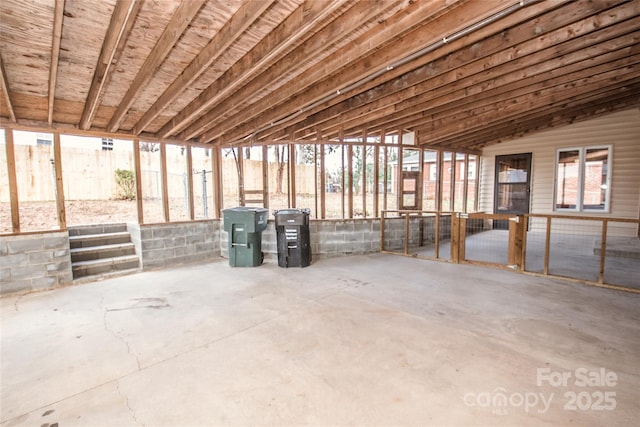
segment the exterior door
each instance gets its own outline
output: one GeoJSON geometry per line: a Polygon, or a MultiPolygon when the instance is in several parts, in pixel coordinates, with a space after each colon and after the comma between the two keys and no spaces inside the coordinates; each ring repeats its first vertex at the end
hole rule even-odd
{"type": "MultiPolygon", "coordinates": [[[[494,213],[501,214],[529,214],[530,198],[531,160],[533,154],[529,153],[520,154],[496,156],[494,208],[494,213]]],[[[494,229],[508,229],[508,221],[494,221],[494,229]]]]}

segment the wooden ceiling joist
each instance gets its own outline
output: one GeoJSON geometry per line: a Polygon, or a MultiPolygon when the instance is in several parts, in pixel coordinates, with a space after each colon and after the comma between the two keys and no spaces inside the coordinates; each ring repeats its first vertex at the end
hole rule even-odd
{"type": "MultiPolygon", "coordinates": [[[[15,123],[17,120],[15,112],[11,98],[11,94],[2,56],[0,51],[0,83],[2,86],[2,91],[4,95],[7,108],[11,121],[15,123]]],[[[6,114],[4,111],[2,115],[6,114]]]]}
{"type": "Polygon", "coordinates": [[[123,51],[124,45],[129,35],[143,2],[135,0],[119,0],[116,4],[110,20],[110,22],[102,47],[82,114],[79,125],[80,129],[87,130],[90,128],[95,115],[98,108],[100,99],[103,89],[109,80],[115,64],[123,51]]]}
{"type": "MultiPolygon", "coordinates": [[[[483,39],[481,43],[475,44],[472,49],[464,48],[451,55],[452,49],[444,49],[431,61],[395,79],[380,85],[340,103],[324,109],[301,122],[295,129],[302,130],[315,126],[319,126],[326,131],[333,131],[350,120],[367,120],[366,113],[377,112],[382,115],[387,111],[394,112],[393,105],[441,86],[447,93],[451,92],[453,86],[468,87],[472,86],[466,79],[477,74],[482,78],[489,80],[496,77],[491,75],[493,68],[506,65],[499,70],[503,72],[519,65],[514,60],[527,58],[549,47],[567,40],[564,27],[580,18],[589,17],[593,12],[605,9],[610,5],[597,3],[588,8],[577,4],[569,4],[557,10],[553,19],[545,19],[545,29],[551,33],[538,36],[540,28],[537,24],[544,16],[534,21],[524,20],[519,26],[513,27],[507,32],[497,33],[483,39]],[[467,82],[461,85],[462,80],[467,82]]],[[[526,61],[532,65],[545,64],[538,60],[526,61]]],[[[547,59],[553,58],[556,53],[546,51],[547,59]]],[[[273,133],[279,129],[272,129],[273,133]]]]}
{"type": "MultiPolygon", "coordinates": [[[[200,140],[204,142],[214,139],[220,134],[225,133],[227,138],[235,139],[262,127],[266,124],[287,116],[289,110],[297,111],[312,102],[317,102],[335,91],[367,77],[375,71],[386,67],[395,61],[403,58],[406,54],[397,51],[394,41],[402,42],[408,52],[414,52],[425,46],[438,41],[448,34],[464,28],[457,19],[458,16],[474,16],[478,20],[498,12],[504,5],[491,2],[468,2],[457,6],[450,13],[440,16],[434,22],[430,18],[429,9],[404,15],[391,22],[387,22],[383,30],[373,30],[360,36],[355,42],[360,48],[347,47],[326,60],[326,69],[310,69],[297,79],[294,85],[289,85],[286,92],[278,92],[275,97],[269,97],[253,104],[249,110],[231,120],[226,120],[204,135],[200,140]],[[356,62],[345,53],[355,51],[356,62]],[[241,119],[245,125],[239,124],[241,119]],[[258,116],[259,120],[251,119],[258,116]],[[411,18],[411,22],[405,21],[411,18]]],[[[400,76],[409,69],[428,61],[431,55],[414,60],[411,66],[390,70],[384,76],[367,83],[360,91],[366,90],[383,82],[400,76]]],[[[542,10],[535,4],[524,8],[521,13],[538,15],[542,10]]],[[[446,45],[443,49],[449,51],[462,46],[465,41],[459,40],[446,45]]],[[[331,101],[335,103],[353,96],[358,93],[347,93],[331,101]]],[[[480,39],[485,32],[479,30],[473,37],[480,39]]],[[[424,5],[421,1],[410,6],[424,5]]]]}
{"type": "Polygon", "coordinates": [[[640,1],[606,0],[368,0],[227,0],[107,0],[92,2],[57,0],[1,0],[0,5],[0,124],[11,128],[152,141],[199,146],[288,143],[293,140],[312,141],[319,135],[334,145],[338,136],[378,135],[389,130],[420,133],[420,146],[474,152],[487,145],[624,108],[638,107],[640,89],[640,1]]]}
{"type": "Polygon", "coordinates": [[[308,32],[346,2],[345,0],[340,0],[332,3],[318,2],[305,3],[297,8],[287,19],[267,36],[236,64],[235,64],[217,80],[207,88],[192,102],[163,127],[158,133],[164,137],[171,136],[182,130],[200,115],[224,97],[230,95],[236,88],[241,87],[250,79],[269,67],[278,58],[291,47],[296,45],[301,38],[306,37],[308,32]]]}
{"type": "Polygon", "coordinates": [[[246,1],[225,25],[211,40],[188,66],[159,98],[134,127],[133,133],[138,135],[174,100],[205,71],[215,61],[250,27],[275,0],[246,1]]]}
{"type": "Polygon", "coordinates": [[[143,89],[145,84],[148,82],[174,46],[192,20],[207,0],[189,0],[181,3],[178,7],[161,36],[134,79],[107,126],[107,130],[111,132],[118,130],[123,120],[133,103],[138,93],[143,89]]]}
{"type": "Polygon", "coordinates": [[[64,12],[65,0],[55,0],[53,29],[51,55],[51,65],[49,71],[48,105],[47,121],[50,127],[53,123],[53,119],[57,74],[60,52],[60,46],[62,34],[62,27],[64,12]]]}

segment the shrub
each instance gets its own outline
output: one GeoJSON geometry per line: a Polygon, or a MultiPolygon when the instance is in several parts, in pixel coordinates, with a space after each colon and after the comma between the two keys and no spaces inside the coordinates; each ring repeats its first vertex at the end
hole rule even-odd
{"type": "Polygon", "coordinates": [[[133,171],[129,170],[119,169],[115,169],[115,180],[118,187],[119,192],[118,197],[122,200],[134,200],[136,197],[136,186],[135,175],[133,171]]]}

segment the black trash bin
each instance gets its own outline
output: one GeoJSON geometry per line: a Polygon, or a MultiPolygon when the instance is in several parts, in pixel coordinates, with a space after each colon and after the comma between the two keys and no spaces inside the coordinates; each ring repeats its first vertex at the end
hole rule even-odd
{"type": "Polygon", "coordinates": [[[275,225],[277,236],[278,265],[285,268],[292,267],[305,267],[310,265],[311,261],[311,249],[310,242],[309,221],[310,209],[284,209],[274,211],[275,225]]]}
{"type": "Polygon", "coordinates": [[[240,207],[236,207],[223,210],[224,230],[229,233],[228,250],[229,248],[229,264],[233,267],[252,267],[261,265],[264,257],[261,249],[262,237],[262,231],[266,230],[268,215],[268,210],[264,208],[240,207]]]}

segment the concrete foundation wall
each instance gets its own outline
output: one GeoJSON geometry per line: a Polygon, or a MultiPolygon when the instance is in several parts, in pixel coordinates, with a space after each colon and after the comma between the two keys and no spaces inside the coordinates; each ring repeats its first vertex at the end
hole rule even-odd
{"type": "Polygon", "coordinates": [[[141,225],[133,223],[126,224],[132,240],[136,248],[136,252],[140,256],[142,269],[152,268],[188,262],[203,261],[215,258],[220,256],[220,230],[221,224],[219,220],[207,220],[181,223],[141,225]]]}
{"type": "Polygon", "coordinates": [[[66,231],[9,236],[0,236],[0,294],[21,293],[54,288],[60,285],[71,283],[73,279],[72,275],[68,235],[66,231]]]}
{"type": "MultiPolygon", "coordinates": [[[[434,243],[435,239],[435,234],[436,216],[414,217],[409,218],[409,248],[415,248],[434,243]]],[[[403,250],[405,242],[405,217],[385,218],[385,250],[392,251],[403,250]]],[[[451,236],[451,217],[447,215],[440,216],[439,235],[439,242],[449,241],[451,236]]]]}
{"type": "MultiPolygon", "coordinates": [[[[309,227],[311,244],[312,259],[345,255],[379,252],[380,240],[380,219],[360,219],[358,220],[312,220],[309,227]]],[[[275,225],[273,221],[269,221],[266,230],[262,232],[262,250],[266,260],[277,260],[277,246],[275,225]]],[[[220,247],[222,256],[228,258],[228,233],[223,230],[221,234],[220,247]]]]}

